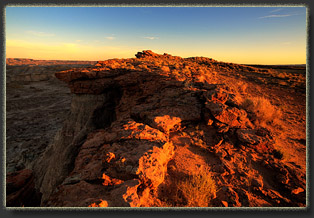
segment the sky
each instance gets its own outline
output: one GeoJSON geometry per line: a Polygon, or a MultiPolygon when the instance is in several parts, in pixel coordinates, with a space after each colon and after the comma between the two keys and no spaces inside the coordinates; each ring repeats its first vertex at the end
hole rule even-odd
{"type": "Polygon", "coordinates": [[[138,51],[149,50],[162,54],[167,53],[177,56],[186,57],[193,57],[200,56],[212,58],[219,61],[247,64],[306,64],[306,56],[307,29],[306,20],[306,7],[6,7],[5,33],[6,37],[6,58],[28,58],[44,60],[103,60],[115,58],[133,58],[138,51]]]}

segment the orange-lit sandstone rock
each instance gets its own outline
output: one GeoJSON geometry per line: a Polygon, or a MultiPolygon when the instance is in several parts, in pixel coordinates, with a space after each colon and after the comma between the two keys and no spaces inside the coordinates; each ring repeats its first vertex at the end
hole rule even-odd
{"type": "Polygon", "coordinates": [[[138,207],[143,206],[185,206],[187,201],[177,189],[177,182],[191,177],[202,166],[209,170],[217,188],[208,206],[236,207],[241,206],[305,206],[305,200],[301,189],[305,190],[304,174],[295,173],[286,163],[275,157],[273,145],[275,142],[269,133],[252,122],[251,115],[240,106],[239,100],[242,96],[231,88],[231,83],[224,85],[219,73],[225,70],[252,72],[259,72],[256,68],[240,65],[227,64],[207,58],[181,58],[166,54],[162,55],[156,54],[151,51],[144,51],[136,54],[136,58],[128,59],[100,61],[93,67],[69,70],[56,73],[57,78],[67,83],[73,95],[71,113],[57,137],[54,144],[48,148],[35,169],[37,179],[37,186],[43,194],[41,206],[91,206],[95,207],[108,206],[138,207]]]}

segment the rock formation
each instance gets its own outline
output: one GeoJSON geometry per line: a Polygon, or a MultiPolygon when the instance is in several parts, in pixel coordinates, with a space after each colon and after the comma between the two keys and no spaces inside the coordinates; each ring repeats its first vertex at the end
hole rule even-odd
{"type": "Polygon", "coordinates": [[[217,188],[205,206],[305,206],[305,174],[293,170],[276,156],[275,143],[272,132],[254,122],[249,113],[240,105],[237,94],[226,84],[214,75],[223,68],[230,68],[248,71],[257,69],[240,65],[227,65],[208,58],[181,58],[166,54],[161,55],[148,51],[138,52],[137,58],[100,61],[93,67],[77,68],[55,73],[58,79],[67,83],[73,95],[70,114],[55,139],[35,165],[34,170],[36,181],[36,188],[42,193],[41,206],[56,207],[85,207],[89,206],[130,207],[187,206],[188,199],[182,190],[177,188],[178,182],[187,180],[204,168],[210,173],[217,188]]]}

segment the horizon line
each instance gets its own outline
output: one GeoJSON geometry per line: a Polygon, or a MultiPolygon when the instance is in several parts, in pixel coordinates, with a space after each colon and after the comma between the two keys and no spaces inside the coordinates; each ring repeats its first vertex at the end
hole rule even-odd
{"type": "MultiPolygon", "coordinates": [[[[91,60],[85,60],[65,59],[37,59],[26,57],[6,57],[6,61],[8,59],[27,59],[39,61],[80,61],[93,62],[110,60],[115,59],[130,59],[135,58],[137,57],[121,58],[111,58],[107,59],[91,60]]],[[[230,63],[242,65],[259,65],[272,66],[276,66],[280,65],[284,66],[291,65],[307,65],[307,63],[298,64],[294,63],[290,64],[269,64],[251,63],[240,63],[227,61],[217,60],[213,58],[209,57],[201,56],[192,56],[186,58],[200,57],[212,59],[219,62],[230,63]]],[[[175,56],[183,58],[183,57],[175,55],[171,55],[171,56],[175,56]]]]}

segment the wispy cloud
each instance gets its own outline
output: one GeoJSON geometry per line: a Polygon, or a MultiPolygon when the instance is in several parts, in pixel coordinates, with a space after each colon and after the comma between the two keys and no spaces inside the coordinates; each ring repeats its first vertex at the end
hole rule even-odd
{"type": "Polygon", "coordinates": [[[259,19],[270,18],[277,18],[288,17],[297,15],[301,15],[296,13],[295,13],[293,14],[276,14],[270,15],[259,17],[259,19]]]}
{"type": "Polygon", "coordinates": [[[32,35],[40,37],[51,37],[56,35],[52,33],[39,32],[37,31],[26,31],[26,33],[32,35]]]}
{"type": "Polygon", "coordinates": [[[112,40],[113,40],[117,37],[111,36],[107,36],[109,37],[105,37],[105,39],[112,40]]]}
{"type": "Polygon", "coordinates": [[[148,37],[143,37],[143,38],[152,40],[159,39],[159,37],[154,37],[150,36],[148,37]]]}
{"type": "Polygon", "coordinates": [[[272,13],[278,12],[284,9],[280,8],[279,8],[271,11],[269,12],[272,13]]]}
{"type": "Polygon", "coordinates": [[[84,40],[76,40],[76,42],[82,42],[84,40]]]}

